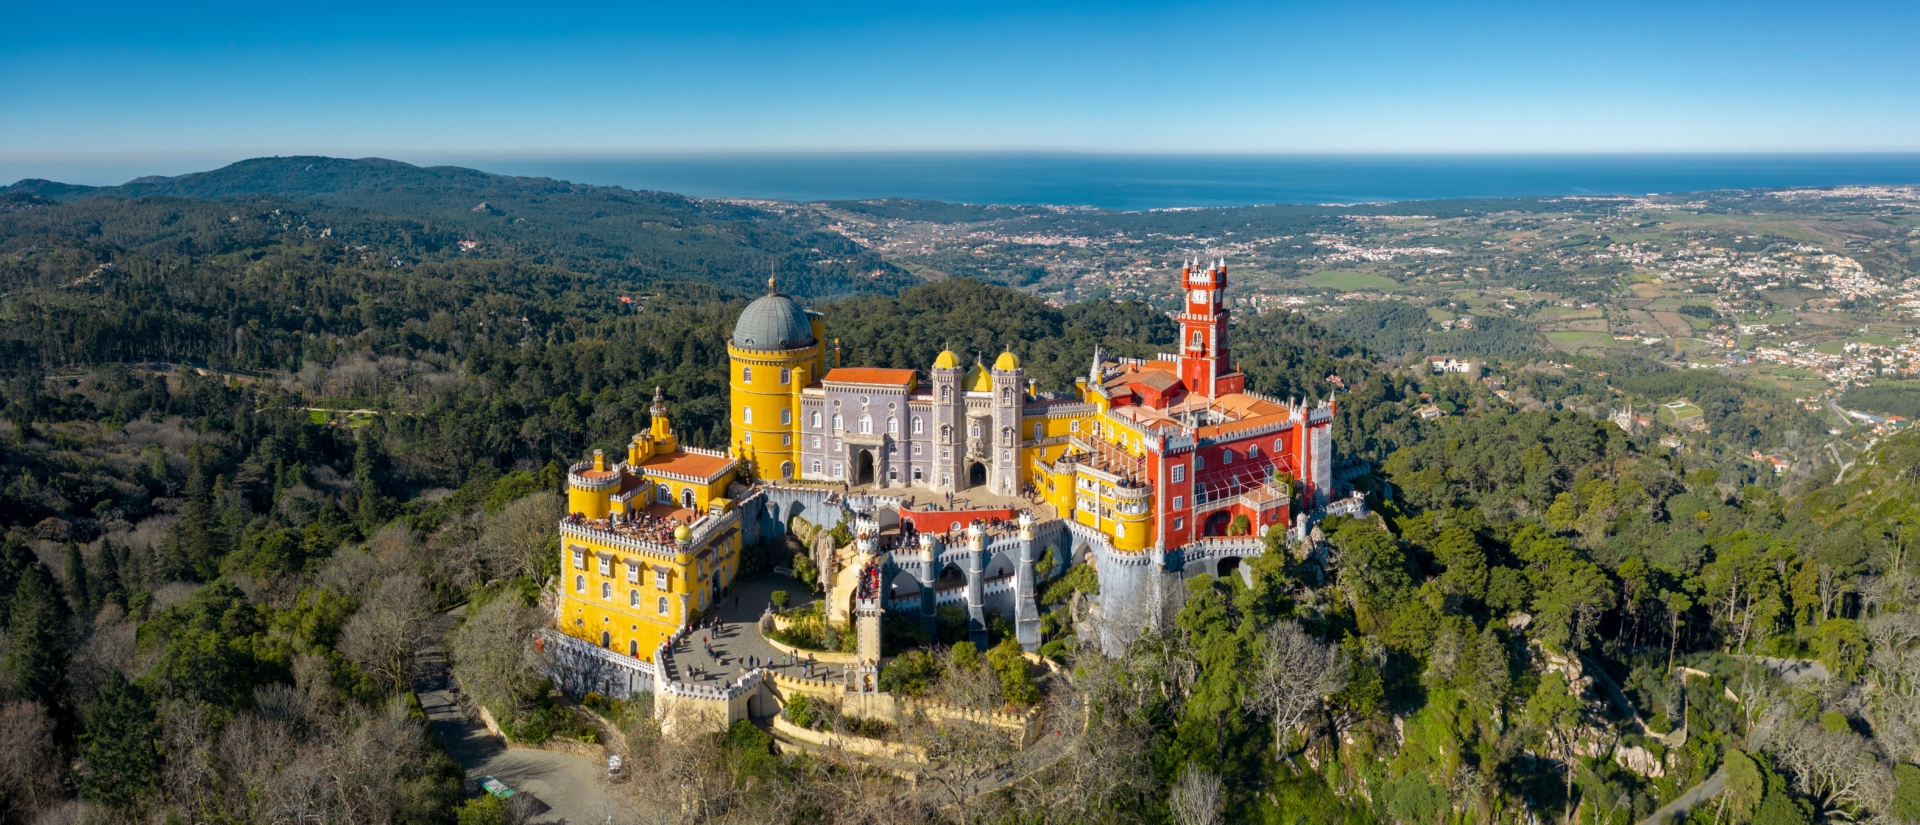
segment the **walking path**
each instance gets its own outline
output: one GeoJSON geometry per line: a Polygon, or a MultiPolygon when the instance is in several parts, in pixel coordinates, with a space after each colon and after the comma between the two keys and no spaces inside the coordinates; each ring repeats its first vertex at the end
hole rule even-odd
{"type": "Polygon", "coordinates": [[[555,825],[600,825],[619,811],[604,784],[604,764],[584,756],[544,750],[508,749],[477,720],[470,719],[459,709],[455,694],[449,691],[448,672],[440,640],[465,608],[457,608],[449,613],[436,615],[439,625],[430,648],[417,654],[414,687],[432,729],[439,736],[448,754],[464,769],[469,784],[489,775],[500,779],[517,792],[514,801],[524,799],[532,816],[525,822],[555,825]]]}

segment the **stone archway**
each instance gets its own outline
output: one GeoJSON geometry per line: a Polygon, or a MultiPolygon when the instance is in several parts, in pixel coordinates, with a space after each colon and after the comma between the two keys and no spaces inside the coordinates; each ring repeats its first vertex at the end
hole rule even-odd
{"type": "Polygon", "coordinates": [[[855,460],[855,477],[854,484],[859,485],[867,485],[874,483],[875,465],[874,453],[869,449],[860,449],[855,460]]]}
{"type": "Polygon", "coordinates": [[[1232,514],[1226,510],[1221,510],[1209,515],[1204,522],[1203,536],[1226,536],[1231,522],[1232,514]]]}
{"type": "Polygon", "coordinates": [[[1237,573],[1242,561],[1239,557],[1233,556],[1228,556],[1217,560],[1215,573],[1217,578],[1223,579],[1232,574],[1237,573]]]}
{"type": "Polygon", "coordinates": [[[987,469],[983,463],[975,461],[971,463],[968,470],[968,488],[983,486],[987,483],[987,469]]]}

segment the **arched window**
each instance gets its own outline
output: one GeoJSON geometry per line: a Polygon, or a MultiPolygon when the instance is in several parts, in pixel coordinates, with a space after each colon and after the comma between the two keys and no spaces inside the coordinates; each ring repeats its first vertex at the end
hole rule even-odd
{"type": "Polygon", "coordinates": [[[1044,422],[1035,422],[1033,426],[1033,439],[1039,439],[1044,437],[1044,422]]]}
{"type": "Polygon", "coordinates": [[[780,383],[783,385],[787,385],[791,383],[792,378],[790,368],[782,368],[780,371],[780,383]]]}
{"type": "Polygon", "coordinates": [[[810,426],[816,429],[820,428],[822,426],[823,418],[821,411],[815,411],[810,414],[810,426]]]}
{"type": "Polygon", "coordinates": [[[751,425],[753,422],[753,409],[750,407],[742,407],[743,423],[751,425]]]}
{"type": "Polygon", "coordinates": [[[631,589],[629,596],[629,606],[636,609],[640,603],[640,595],[637,589],[631,589]]]}
{"type": "Polygon", "coordinates": [[[792,416],[791,409],[783,408],[780,412],[780,423],[784,426],[791,425],[792,422],[791,417],[792,416]]]}
{"type": "Polygon", "coordinates": [[[603,583],[601,590],[601,598],[609,600],[612,598],[612,588],[610,583],[603,583]]]}
{"type": "Polygon", "coordinates": [[[822,471],[822,461],[818,459],[813,459],[810,464],[810,472],[816,475],[820,474],[822,471]]]}
{"type": "Polygon", "coordinates": [[[683,488],[681,498],[681,505],[686,508],[691,509],[695,507],[695,496],[692,488],[683,488]]]}
{"type": "Polygon", "coordinates": [[[658,503],[671,505],[673,501],[671,488],[667,485],[661,484],[657,486],[656,494],[658,503]]]}
{"type": "Polygon", "coordinates": [[[1261,455],[1258,445],[1249,445],[1247,455],[1249,459],[1258,459],[1261,455]]]}
{"type": "Polygon", "coordinates": [[[1273,445],[1273,449],[1276,454],[1283,454],[1285,451],[1284,443],[1283,439],[1277,438],[1273,445]]]}
{"type": "Polygon", "coordinates": [[[607,648],[611,646],[611,637],[609,632],[603,631],[601,635],[600,647],[607,648]]]}
{"type": "Polygon", "coordinates": [[[794,474],[794,465],[792,461],[782,462],[781,469],[781,479],[792,479],[794,474]]]}
{"type": "Polygon", "coordinates": [[[1012,401],[1012,392],[1011,388],[1002,388],[1001,392],[1001,396],[1003,404],[1010,404],[1012,401]]]}
{"type": "Polygon", "coordinates": [[[1196,451],[1194,458],[1193,466],[1196,472],[1204,468],[1204,457],[1196,451]]]}
{"type": "Polygon", "coordinates": [[[637,658],[639,653],[637,640],[629,640],[629,656],[637,658]]]}
{"type": "Polygon", "coordinates": [[[585,592],[585,579],[583,575],[577,575],[575,585],[576,592],[583,593],[585,592]]]}
{"type": "Polygon", "coordinates": [[[942,425],[940,435],[941,443],[946,444],[951,442],[952,436],[952,427],[949,425],[942,425]]]}
{"type": "Polygon", "coordinates": [[[1193,332],[1192,339],[1191,348],[1195,349],[1199,349],[1203,347],[1203,335],[1202,331],[1196,330],[1193,332]]]}
{"type": "Polygon", "coordinates": [[[889,434],[895,435],[899,435],[899,427],[897,417],[889,417],[887,421],[887,430],[889,434]]]}
{"type": "Polygon", "coordinates": [[[867,414],[862,414],[858,420],[860,434],[871,434],[873,425],[871,416],[867,414]]]}
{"type": "Polygon", "coordinates": [[[1071,433],[1078,433],[1080,430],[1080,420],[1071,420],[1069,427],[1071,433]]]}
{"type": "Polygon", "coordinates": [[[982,427],[978,421],[974,421],[970,426],[970,437],[975,438],[980,438],[982,435],[982,427]]]}
{"type": "Polygon", "coordinates": [[[833,431],[838,432],[844,430],[843,416],[837,412],[833,417],[832,422],[833,431]]]}
{"type": "Polygon", "coordinates": [[[742,368],[742,383],[750,383],[752,380],[752,371],[750,366],[742,368]]]}
{"type": "Polygon", "coordinates": [[[1014,438],[1014,431],[1012,427],[1002,427],[1001,442],[1003,445],[1011,443],[1014,438]]]}
{"type": "Polygon", "coordinates": [[[1225,449],[1222,454],[1223,464],[1230,464],[1234,461],[1235,453],[1232,449],[1225,449]]]}
{"type": "Polygon", "coordinates": [[[942,386],[940,392],[940,401],[944,403],[950,401],[951,397],[951,387],[946,386],[942,386]]]}
{"type": "Polygon", "coordinates": [[[922,417],[914,415],[911,419],[911,432],[916,435],[923,434],[924,430],[924,425],[922,417]]]}
{"type": "Polygon", "coordinates": [[[668,599],[664,596],[658,598],[657,608],[657,612],[663,616],[668,614],[668,599]]]}

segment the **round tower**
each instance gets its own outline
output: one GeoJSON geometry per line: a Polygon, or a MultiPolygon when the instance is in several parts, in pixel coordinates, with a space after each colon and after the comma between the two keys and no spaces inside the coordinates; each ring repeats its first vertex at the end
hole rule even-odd
{"type": "Polygon", "coordinates": [[[744,462],[753,478],[782,479],[797,477],[801,389],[821,373],[823,318],[777,290],[777,281],[768,279],[769,294],[753,301],[739,317],[728,345],[731,401],[730,442],[733,455],[744,462]]]}
{"type": "Polygon", "coordinates": [[[595,449],[591,461],[574,465],[570,470],[568,480],[568,493],[569,512],[580,514],[589,519],[603,519],[609,515],[611,494],[620,487],[620,473],[607,467],[603,450],[595,449]]]}

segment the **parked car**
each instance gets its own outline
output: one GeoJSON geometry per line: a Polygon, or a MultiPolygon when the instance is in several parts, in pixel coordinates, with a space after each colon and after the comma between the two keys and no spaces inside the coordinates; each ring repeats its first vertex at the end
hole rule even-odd
{"type": "Polygon", "coordinates": [[[493,796],[504,800],[514,796],[516,792],[503,782],[492,776],[482,776],[479,781],[481,788],[493,796]]]}

